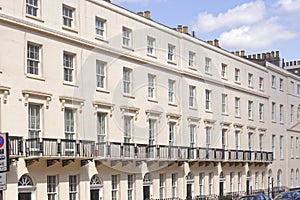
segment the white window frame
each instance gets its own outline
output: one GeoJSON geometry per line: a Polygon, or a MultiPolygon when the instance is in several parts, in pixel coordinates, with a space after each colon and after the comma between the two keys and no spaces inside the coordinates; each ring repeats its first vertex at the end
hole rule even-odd
{"type": "Polygon", "coordinates": [[[38,138],[41,136],[42,126],[42,105],[37,104],[29,103],[28,110],[28,138],[34,139],[32,138],[38,138]]]}
{"type": "Polygon", "coordinates": [[[118,200],[119,198],[119,175],[112,175],[111,178],[111,190],[112,200],[118,200]]]}
{"type": "Polygon", "coordinates": [[[226,94],[222,94],[221,101],[222,99],[222,114],[227,114],[228,108],[227,106],[228,102],[227,104],[228,100],[228,95],[226,94]]]}
{"type": "Polygon", "coordinates": [[[156,99],[156,76],[152,74],[148,74],[148,98],[151,99],[156,99]]]}
{"type": "Polygon", "coordinates": [[[264,78],[263,77],[259,77],[259,89],[260,91],[264,91],[264,78]]]}
{"type": "Polygon", "coordinates": [[[253,149],[253,132],[248,132],[248,147],[249,151],[252,151],[253,149]]]}
{"type": "Polygon", "coordinates": [[[276,77],[277,76],[273,75],[271,77],[271,84],[272,88],[276,88],[276,77]]]}
{"type": "Polygon", "coordinates": [[[209,191],[208,194],[211,195],[214,193],[213,189],[214,179],[213,181],[214,177],[214,176],[213,172],[210,172],[209,175],[208,179],[209,177],[209,189],[208,187],[209,191]]]}
{"type": "Polygon", "coordinates": [[[69,200],[78,200],[78,195],[79,191],[78,189],[79,179],[78,181],[79,177],[78,175],[70,175],[69,178],[69,200]]]}
{"type": "Polygon", "coordinates": [[[172,181],[171,179],[172,183],[172,197],[174,200],[177,196],[177,179],[178,175],[176,173],[172,173],[171,177],[172,181]]]}
{"type": "Polygon", "coordinates": [[[128,115],[124,115],[123,118],[124,125],[123,127],[124,137],[123,135],[124,139],[124,143],[130,143],[132,138],[133,130],[133,116],[128,115]]]}
{"type": "Polygon", "coordinates": [[[212,59],[207,57],[205,57],[205,72],[207,73],[211,73],[212,61],[212,59]]]}
{"type": "Polygon", "coordinates": [[[297,84],[297,95],[300,95],[300,84],[297,84]]]}
{"type": "Polygon", "coordinates": [[[296,142],[295,149],[295,154],[296,158],[299,158],[299,137],[296,137],[296,139],[295,144],[296,142]]]}
{"type": "Polygon", "coordinates": [[[236,68],[235,69],[235,81],[236,83],[240,83],[240,69],[236,68]]]}
{"type": "Polygon", "coordinates": [[[75,26],[75,8],[73,8],[69,6],[63,4],[62,10],[63,22],[63,26],[70,28],[74,28],[75,26]]]}
{"type": "Polygon", "coordinates": [[[190,132],[189,130],[190,134],[190,146],[191,148],[195,147],[196,143],[195,145],[196,140],[195,135],[196,137],[195,133],[196,135],[196,125],[194,124],[190,124],[189,127],[190,132]]]}
{"type": "Polygon", "coordinates": [[[123,68],[123,94],[131,95],[132,89],[132,69],[124,67],[123,68]]]}
{"type": "Polygon", "coordinates": [[[276,120],[276,103],[274,102],[272,102],[272,103],[271,107],[272,105],[271,112],[271,117],[273,122],[277,121],[276,120]]]}
{"type": "Polygon", "coordinates": [[[259,121],[263,122],[264,120],[264,104],[260,103],[259,106],[259,112],[258,110],[259,114],[259,121]]]}
{"type": "Polygon", "coordinates": [[[107,78],[106,72],[107,68],[106,70],[107,63],[99,60],[96,60],[96,82],[97,88],[104,89],[106,89],[106,76],[107,78]]]}
{"type": "Polygon", "coordinates": [[[40,0],[26,0],[26,14],[34,17],[38,17],[36,18],[40,17],[40,0]]]}
{"type": "MultiPolygon", "coordinates": [[[[65,139],[70,140],[75,140],[76,138],[76,109],[70,108],[64,108],[64,129],[65,139]]],[[[66,142],[65,151],[66,154],[69,155],[75,155],[75,143],[71,142],[66,142]]]]}
{"type": "Polygon", "coordinates": [[[275,154],[276,150],[276,135],[272,135],[272,139],[271,143],[272,147],[273,159],[277,158],[276,157],[275,155],[277,154],[275,154]]]}
{"type": "Polygon", "coordinates": [[[248,87],[253,87],[253,74],[252,73],[248,73],[248,87]]]}
{"type": "Polygon", "coordinates": [[[95,31],[96,37],[98,37],[102,39],[105,39],[106,37],[106,20],[105,20],[101,18],[96,16],[95,19],[95,31]]]}
{"type": "Polygon", "coordinates": [[[240,98],[239,97],[235,97],[235,116],[239,117],[240,115],[240,98]]]}
{"type": "Polygon", "coordinates": [[[212,105],[211,99],[211,95],[212,91],[207,89],[205,91],[205,110],[210,111],[212,110],[212,106],[211,103],[212,105]]]}
{"type": "Polygon", "coordinates": [[[281,77],[279,80],[279,90],[282,91],[284,90],[284,81],[281,77]]]}
{"type": "Polygon", "coordinates": [[[173,80],[169,79],[168,82],[168,102],[174,104],[175,102],[175,82],[176,84],[175,80],[173,80]]]}
{"type": "Polygon", "coordinates": [[[205,129],[205,135],[206,147],[209,148],[210,148],[211,144],[212,129],[212,127],[210,126],[206,126],[205,129]]]}
{"type": "Polygon", "coordinates": [[[174,62],[175,60],[175,46],[170,44],[168,44],[168,61],[174,62]]]}
{"type": "Polygon", "coordinates": [[[64,82],[75,83],[75,59],[76,55],[75,54],[64,51],[63,54],[63,78],[64,82]]]}
{"type": "Polygon", "coordinates": [[[199,174],[199,195],[204,195],[204,179],[205,177],[203,172],[202,172],[200,173],[199,174]]]}
{"type": "Polygon", "coordinates": [[[242,172],[238,172],[238,193],[240,193],[242,188],[242,172]]]}
{"type": "Polygon", "coordinates": [[[294,158],[294,138],[295,137],[291,136],[290,141],[290,158],[294,158]]]}
{"type": "Polygon", "coordinates": [[[280,148],[279,146],[280,152],[280,159],[283,159],[284,157],[283,147],[284,143],[283,145],[283,138],[284,140],[283,136],[280,136],[279,140],[279,144],[280,148]]]}
{"type": "Polygon", "coordinates": [[[26,74],[29,75],[36,76],[40,77],[41,75],[41,56],[42,50],[41,52],[42,45],[30,42],[27,42],[27,65],[26,74]]]}
{"type": "Polygon", "coordinates": [[[196,107],[196,86],[190,85],[189,86],[189,107],[194,108],[196,107]]]}
{"type": "Polygon", "coordinates": [[[129,174],[127,180],[128,184],[127,182],[128,189],[127,187],[127,192],[128,200],[134,200],[135,198],[135,193],[134,186],[135,178],[133,174],[129,174]]]}
{"type": "Polygon", "coordinates": [[[128,47],[131,48],[132,46],[132,30],[126,27],[122,27],[122,44],[124,47],[128,47]]]}
{"type": "Polygon", "coordinates": [[[195,61],[196,55],[196,53],[189,51],[189,55],[188,66],[193,68],[197,65],[195,63],[196,59],[195,61]]]}
{"type": "Polygon", "coordinates": [[[240,130],[235,130],[235,144],[236,150],[239,150],[240,149],[241,141],[239,140],[241,140],[240,136],[241,132],[240,130]]]}
{"type": "Polygon", "coordinates": [[[292,103],[290,106],[290,123],[294,123],[294,106],[292,103]]]}
{"type": "Polygon", "coordinates": [[[263,151],[264,149],[264,134],[259,134],[259,147],[260,151],[263,151]]]}
{"type": "Polygon", "coordinates": [[[230,192],[233,192],[234,190],[234,172],[230,172],[230,192]]]}
{"type": "Polygon", "coordinates": [[[223,63],[221,65],[221,77],[226,79],[227,77],[227,72],[228,68],[227,70],[227,64],[223,63]]]}
{"type": "Polygon", "coordinates": [[[284,109],[283,104],[280,104],[279,109],[279,117],[280,123],[283,123],[284,121],[284,109]]]}
{"type": "Polygon", "coordinates": [[[58,181],[58,177],[55,175],[48,175],[47,178],[47,199],[50,200],[57,200],[58,198],[58,193],[57,189],[58,181]]]}
{"type": "Polygon", "coordinates": [[[253,117],[253,101],[248,100],[248,119],[251,119],[252,121],[253,117]]]}
{"type": "Polygon", "coordinates": [[[176,127],[176,123],[174,122],[170,122],[168,123],[169,133],[169,146],[174,146],[175,144],[175,137],[176,129],[175,131],[176,127]]]}
{"type": "Polygon", "coordinates": [[[151,118],[149,120],[149,145],[155,145],[155,139],[157,132],[157,119],[151,118]]]}
{"type": "Polygon", "coordinates": [[[159,197],[160,199],[164,199],[165,197],[165,180],[166,182],[165,178],[165,174],[159,174],[159,197]]]}
{"type": "Polygon", "coordinates": [[[97,143],[101,143],[106,142],[107,130],[107,113],[103,112],[97,112],[97,143]]]}
{"type": "Polygon", "coordinates": [[[155,50],[156,42],[155,38],[148,36],[147,37],[147,54],[150,55],[154,56],[155,54],[155,50]]]}

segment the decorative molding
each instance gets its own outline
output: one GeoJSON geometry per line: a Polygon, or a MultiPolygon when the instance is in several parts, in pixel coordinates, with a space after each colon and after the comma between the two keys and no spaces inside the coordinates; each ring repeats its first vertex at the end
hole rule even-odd
{"type": "Polygon", "coordinates": [[[101,108],[109,110],[110,116],[111,117],[112,117],[112,113],[114,109],[114,104],[109,103],[105,102],[97,101],[93,101],[93,105],[95,110],[95,115],[98,111],[98,108],[101,108]]]}
{"type": "Polygon", "coordinates": [[[63,96],[59,96],[59,99],[61,103],[61,110],[64,111],[66,104],[70,104],[73,105],[75,104],[78,108],[79,106],[79,110],[80,114],[82,111],[83,105],[84,107],[84,102],[85,100],[83,99],[71,97],[63,96]]]}
{"type": "Polygon", "coordinates": [[[29,102],[29,98],[41,98],[45,99],[46,103],[45,104],[47,109],[49,108],[49,104],[52,99],[52,94],[48,93],[41,92],[37,91],[29,90],[22,90],[22,94],[24,95],[24,105],[27,106],[29,102]]]}
{"type": "Polygon", "coordinates": [[[256,130],[256,127],[254,126],[247,126],[247,130],[254,131],[256,130]]]}
{"type": "Polygon", "coordinates": [[[214,124],[216,121],[217,120],[207,119],[203,119],[204,123],[206,126],[209,125],[214,125],[214,124]]]}
{"type": "Polygon", "coordinates": [[[120,109],[122,113],[122,118],[126,112],[129,113],[134,114],[135,120],[137,120],[137,115],[139,114],[139,110],[141,109],[135,107],[127,106],[120,106],[120,109]]]}
{"type": "Polygon", "coordinates": [[[157,117],[159,122],[161,121],[162,113],[164,112],[153,110],[145,110],[145,112],[147,117],[147,121],[149,121],[150,116],[153,116],[157,117]]]}
{"type": "Polygon", "coordinates": [[[198,117],[188,116],[187,119],[188,123],[191,124],[193,122],[197,123],[198,127],[200,127],[201,120],[202,119],[198,117]]]}
{"type": "Polygon", "coordinates": [[[3,93],[3,102],[5,105],[7,101],[7,97],[10,93],[10,88],[5,86],[0,86],[0,92],[3,93]]]}
{"type": "Polygon", "coordinates": [[[173,120],[177,122],[177,125],[181,124],[179,123],[181,119],[181,115],[173,113],[166,113],[166,118],[167,116],[168,122],[169,122],[173,120]]]}
{"type": "Polygon", "coordinates": [[[242,129],[244,125],[243,124],[235,123],[233,125],[235,129],[242,129]]]}

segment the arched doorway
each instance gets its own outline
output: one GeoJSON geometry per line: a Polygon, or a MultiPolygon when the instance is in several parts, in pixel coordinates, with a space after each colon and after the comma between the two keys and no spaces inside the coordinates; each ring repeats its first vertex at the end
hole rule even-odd
{"type": "Polygon", "coordinates": [[[96,175],[95,175],[91,178],[90,183],[90,199],[93,200],[102,200],[103,198],[103,185],[101,179],[96,175]]]}
{"type": "Polygon", "coordinates": [[[192,199],[193,195],[193,191],[194,177],[192,173],[190,172],[189,172],[186,177],[187,184],[186,186],[187,194],[186,198],[187,200],[192,199]]]}
{"type": "Polygon", "coordinates": [[[224,189],[225,177],[222,171],[219,176],[219,196],[223,196],[224,194],[224,189]]]}
{"type": "Polygon", "coordinates": [[[246,181],[246,194],[248,195],[252,193],[252,175],[250,171],[247,172],[246,181]]]}
{"type": "Polygon", "coordinates": [[[34,200],[34,196],[33,195],[36,188],[30,176],[26,174],[25,174],[21,176],[18,183],[18,200],[34,200]]]}
{"type": "Polygon", "coordinates": [[[148,173],[147,172],[144,176],[143,181],[143,200],[150,200],[151,194],[152,179],[150,174],[148,173]]]}

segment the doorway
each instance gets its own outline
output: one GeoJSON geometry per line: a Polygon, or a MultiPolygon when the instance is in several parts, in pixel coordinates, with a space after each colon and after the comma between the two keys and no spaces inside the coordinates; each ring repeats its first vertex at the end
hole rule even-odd
{"type": "Polygon", "coordinates": [[[186,199],[188,200],[192,199],[192,184],[187,184],[187,195],[186,199]]]}
{"type": "Polygon", "coordinates": [[[19,193],[18,196],[18,200],[31,200],[31,193],[29,192],[27,193],[19,193]]]}
{"type": "Polygon", "coordinates": [[[150,200],[150,186],[143,186],[143,200],[150,200]]]}

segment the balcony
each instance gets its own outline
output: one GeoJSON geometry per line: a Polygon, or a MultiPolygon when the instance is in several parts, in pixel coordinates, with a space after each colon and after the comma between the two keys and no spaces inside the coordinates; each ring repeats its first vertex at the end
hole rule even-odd
{"type": "Polygon", "coordinates": [[[241,150],[227,150],[227,156],[226,156],[228,161],[234,161],[239,162],[243,161],[248,162],[272,162],[273,160],[273,156],[272,152],[259,151],[241,150]]]}
{"type": "Polygon", "coordinates": [[[13,159],[16,159],[23,156],[23,139],[22,137],[14,136],[9,136],[9,157],[13,159]]]}

